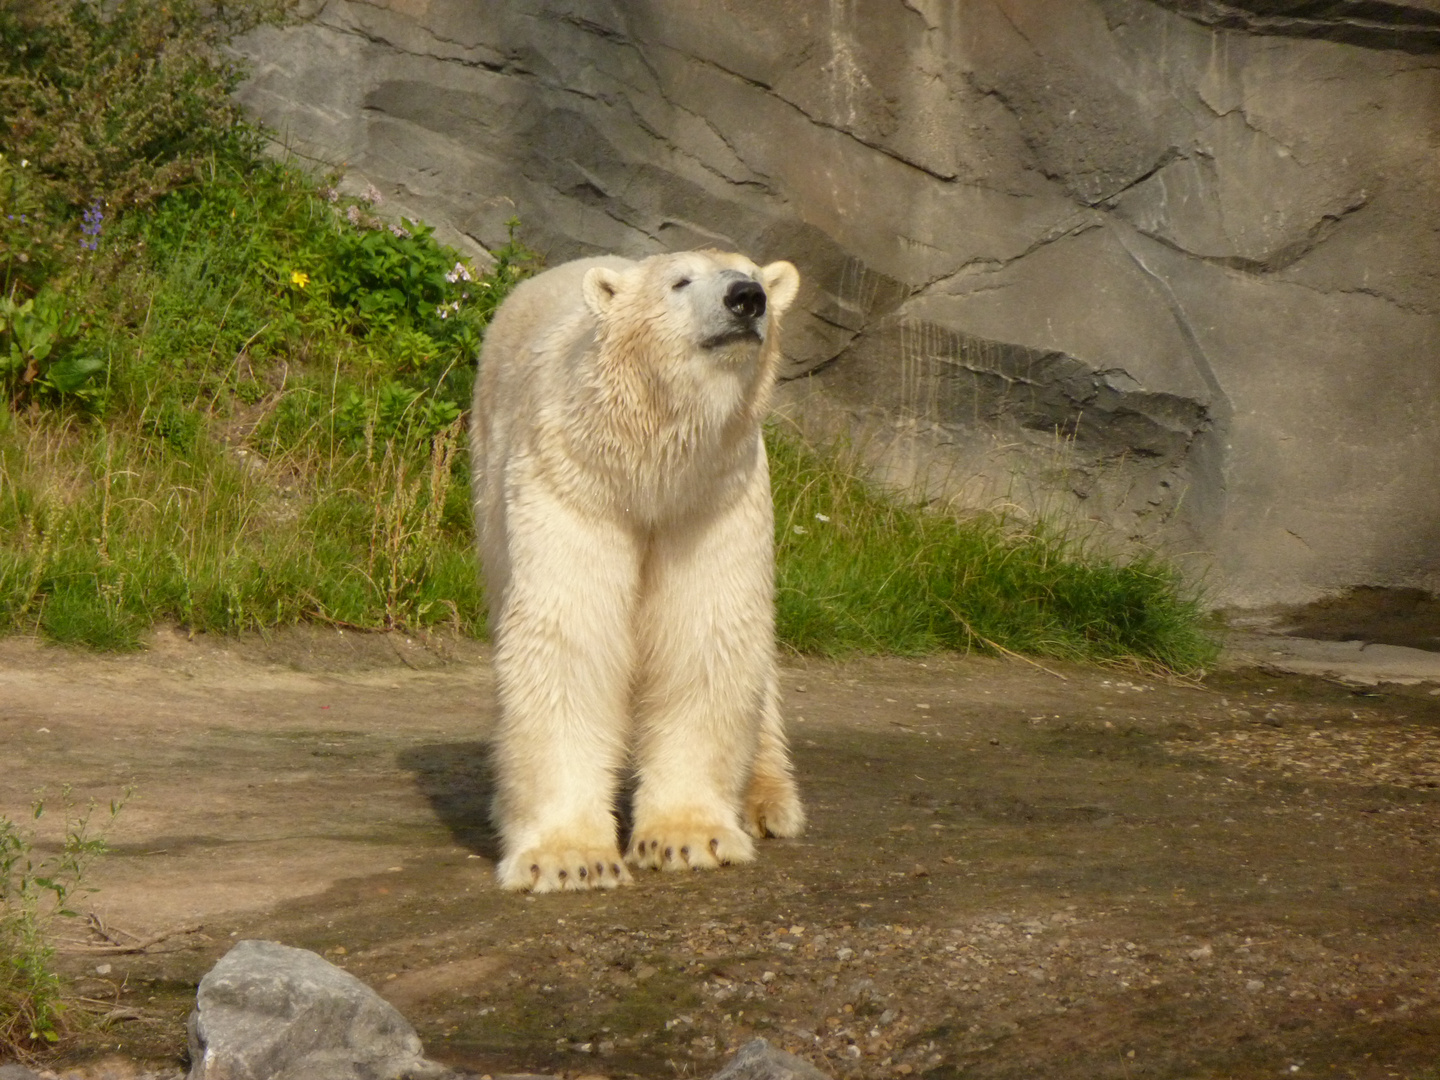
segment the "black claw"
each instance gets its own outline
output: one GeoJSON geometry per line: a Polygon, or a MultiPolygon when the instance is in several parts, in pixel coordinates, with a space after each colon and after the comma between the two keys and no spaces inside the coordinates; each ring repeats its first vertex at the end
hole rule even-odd
{"type": "Polygon", "coordinates": [[[582,881],[588,878],[588,869],[582,866],[578,870],[578,875],[582,881]]]}
{"type": "Polygon", "coordinates": [[[666,861],[673,861],[674,852],[672,847],[667,846],[665,850],[664,855],[666,861]]]}
{"type": "Polygon", "coordinates": [[[618,878],[621,876],[621,868],[619,864],[612,864],[611,868],[614,875],[618,878]]]}
{"type": "Polygon", "coordinates": [[[557,875],[560,880],[566,880],[568,876],[567,871],[563,869],[559,871],[557,875]]]}
{"type": "Polygon", "coordinates": [[[690,849],[688,845],[681,847],[680,851],[681,857],[687,861],[689,861],[690,849]]]}
{"type": "Polygon", "coordinates": [[[718,855],[720,843],[718,838],[712,838],[709,843],[709,847],[713,855],[715,855],[718,859],[718,855]]]}
{"type": "Polygon", "coordinates": [[[597,876],[603,876],[605,868],[603,862],[596,861],[595,870],[597,876]]]}

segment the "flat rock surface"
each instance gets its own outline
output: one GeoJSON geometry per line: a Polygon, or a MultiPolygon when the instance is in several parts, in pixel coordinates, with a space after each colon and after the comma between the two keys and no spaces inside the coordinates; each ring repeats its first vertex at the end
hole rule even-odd
{"type": "Polygon", "coordinates": [[[1324,641],[1283,635],[1255,633],[1232,633],[1228,640],[1230,662],[1244,666],[1258,666],[1289,673],[1321,676],[1357,685],[1397,684],[1401,685],[1440,684],[1440,652],[1405,646],[1361,641],[1324,641]]]}
{"type": "MultiPolygon", "coordinates": [[[[40,827],[53,837],[64,784],[80,802],[135,788],[83,898],[115,941],[140,950],[65,952],[60,960],[83,996],[139,1017],[90,1034],[38,1068],[67,1077],[177,1076],[198,981],[237,939],[262,938],[318,952],[380,992],[417,1028],[428,1056],[471,1076],[709,1077],[755,1036],[838,1077],[1112,1078],[1433,1077],[1440,1041],[1440,703],[1435,684],[1355,686],[1253,666],[1223,669],[1200,686],[1111,669],[959,657],[786,662],[785,705],[813,827],[803,839],[763,843],[756,865],[697,875],[646,874],[620,892],[526,898],[494,889],[485,737],[493,721],[490,666],[482,647],[326,632],[218,641],[161,634],[146,652],[115,658],[0,640],[0,811],[21,822],[37,787],[51,796],[40,827]]],[[[101,945],[77,924],[66,936],[101,945]]]]}

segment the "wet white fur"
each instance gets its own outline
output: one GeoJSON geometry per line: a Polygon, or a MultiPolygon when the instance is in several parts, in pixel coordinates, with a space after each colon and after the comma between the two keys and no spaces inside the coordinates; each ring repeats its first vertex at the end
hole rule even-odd
{"type": "Polygon", "coordinates": [[[500,713],[494,756],[497,784],[494,811],[503,847],[498,877],[505,888],[539,891],[610,887],[630,879],[626,867],[701,868],[754,859],[753,836],[798,834],[805,824],[779,716],[773,625],[773,527],[768,472],[761,431],[779,359],[778,319],[794,300],[800,277],[789,262],[759,267],[739,255],[692,251],[634,262],[612,257],[565,263],[520,285],[502,306],[486,334],[471,421],[475,508],[491,613],[500,713]],[[723,307],[724,290],[742,275],[763,285],[768,309],[751,336],[726,337],[738,321],[723,307]],[[628,761],[637,775],[631,844],[621,859],[614,810],[617,788],[628,761]]]}

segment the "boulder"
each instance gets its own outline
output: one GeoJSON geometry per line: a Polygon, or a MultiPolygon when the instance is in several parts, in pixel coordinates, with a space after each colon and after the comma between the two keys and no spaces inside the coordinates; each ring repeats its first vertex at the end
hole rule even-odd
{"type": "Polygon", "coordinates": [[[743,1046],[729,1062],[714,1076],[712,1080],[829,1080],[828,1076],[802,1059],[772,1046],[763,1038],[756,1038],[743,1046]]]}
{"type": "Polygon", "coordinates": [[[452,1075],[448,1069],[424,1058],[421,1043],[410,1023],[364,983],[311,952],[266,941],[248,940],[237,943],[202,979],[188,1024],[191,1067],[188,1080],[441,1080],[452,1075]]]}

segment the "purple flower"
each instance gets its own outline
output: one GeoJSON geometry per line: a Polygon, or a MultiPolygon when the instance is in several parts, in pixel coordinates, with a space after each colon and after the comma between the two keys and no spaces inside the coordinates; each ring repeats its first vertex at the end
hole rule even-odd
{"type": "Polygon", "coordinates": [[[98,250],[98,239],[102,230],[104,217],[103,208],[103,201],[97,198],[83,215],[82,232],[87,239],[81,239],[80,244],[81,250],[94,251],[98,250]]]}

